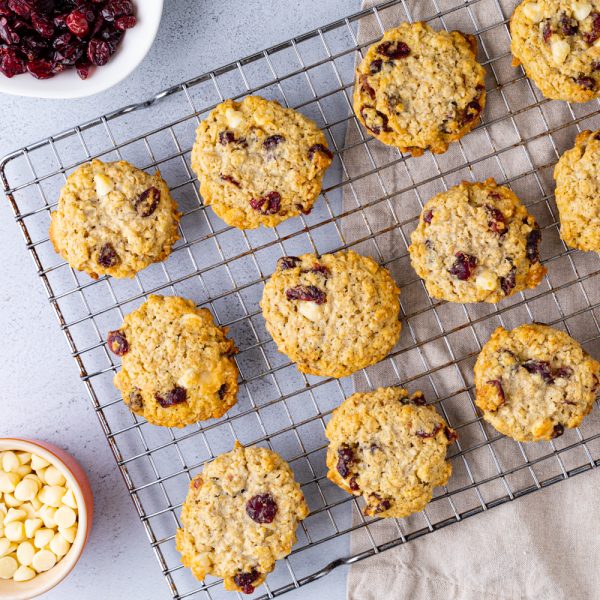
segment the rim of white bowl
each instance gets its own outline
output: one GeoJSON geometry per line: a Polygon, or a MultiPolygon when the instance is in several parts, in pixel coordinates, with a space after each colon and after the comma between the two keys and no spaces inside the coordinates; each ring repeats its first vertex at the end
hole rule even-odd
{"type": "Polygon", "coordinates": [[[106,65],[96,69],[87,80],[81,80],[74,69],[69,69],[49,79],[39,80],[26,73],[8,78],[0,73],[0,92],[16,96],[46,99],[73,99],[86,97],[105,91],[121,82],[134,71],[145,58],[154,42],[161,22],[164,0],[138,0],[135,4],[137,25],[127,31],[117,51],[106,65]]]}
{"type": "Polygon", "coordinates": [[[76,565],[82,554],[87,539],[88,517],[88,507],[79,483],[71,471],[59,456],[44,447],[33,442],[18,438],[0,438],[0,452],[8,450],[24,451],[34,453],[58,467],[72,489],[76,498],[78,509],[78,530],[74,541],[66,555],[61,558],[52,569],[37,575],[31,580],[24,582],[15,582],[11,580],[0,580],[0,600],[29,600],[52,589],[67,577],[76,565]]]}

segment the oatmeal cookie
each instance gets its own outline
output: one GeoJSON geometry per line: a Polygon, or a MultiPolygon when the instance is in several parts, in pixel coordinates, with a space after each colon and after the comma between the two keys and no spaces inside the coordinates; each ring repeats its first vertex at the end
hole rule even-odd
{"type": "Polygon", "coordinates": [[[412,234],[409,250],[413,268],[425,282],[429,295],[452,302],[497,302],[519,291],[537,286],[547,271],[540,263],[538,250],[540,231],[535,219],[531,216],[510,189],[499,185],[491,178],[482,183],[465,182],[433,197],[424,207],[417,227],[412,234]]]}
{"type": "Polygon", "coordinates": [[[245,448],[236,442],[234,450],[219,456],[205,466],[202,473],[191,481],[187,498],[182,508],[181,521],[184,527],[176,532],[176,547],[182,555],[182,563],[191,570],[195,577],[201,580],[210,574],[224,579],[225,589],[251,594],[265,579],[267,574],[273,570],[276,561],[288,555],[296,539],[296,528],[309,512],[300,488],[289,465],[276,452],[260,447],[245,448]]]}
{"type": "Polygon", "coordinates": [[[524,0],[515,10],[510,20],[511,46],[514,67],[522,64],[528,77],[533,80],[544,96],[548,98],[573,102],[586,102],[600,96],[600,0],[524,0]]]}
{"type": "Polygon", "coordinates": [[[238,372],[233,356],[236,351],[233,341],[226,337],[227,329],[216,325],[209,310],[196,308],[194,302],[175,296],[166,297],[151,295],[144,304],[126,316],[120,329],[109,332],[107,339],[108,348],[122,359],[122,367],[113,380],[129,409],[154,424],[171,427],[182,427],[201,420],[221,417],[237,400],[238,372]]]}
{"type": "Polygon", "coordinates": [[[217,215],[228,224],[241,229],[255,228],[261,225],[272,227],[291,217],[309,213],[320,192],[324,174],[333,159],[324,135],[314,122],[295,110],[282,107],[278,102],[251,95],[239,102],[227,100],[216,107],[198,127],[196,141],[192,150],[191,164],[200,181],[200,191],[205,203],[212,206],[217,215]]]}
{"type": "Polygon", "coordinates": [[[564,332],[545,325],[535,323],[522,325],[510,331],[500,327],[495,331],[478,356],[475,366],[476,405],[482,410],[484,418],[500,432],[516,440],[525,442],[551,439],[561,435],[565,428],[577,427],[592,409],[600,377],[600,363],[589,356],[574,339],[564,332]]]}
{"type": "Polygon", "coordinates": [[[555,168],[554,175],[557,184],[555,196],[560,215],[560,230],[562,239],[571,247],[586,251],[600,252],[600,130],[595,132],[585,131],[577,136],[574,148],[567,151],[562,155],[555,168]]]}
{"type": "Polygon", "coordinates": [[[325,431],[329,442],[327,453],[328,478],[350,494],[363,497],[366,502],[363,514],[400,518],[422,510],[431,499],[434,487],[446,484],[453,469],[446,459],[446,448],[457,438],[456,434],[432,406],[427,406],[423,394],[418,391],[410,397],[407,391],[399,387],[388,387],[365,393],[356,393],[348,398],[334,411],[325,431]]]}
{"type": "Polygon", "coordinates": [[[371,47],[357,69],[357,78],[354,90],[354,110],[361,123],[380,141],[420,157],[427,148],[436,153],[444,153],[451,142],[459,139],[474,128],[485,105],[485,70],[476,60],[477,45],[475,37],[458,32],[435,31],[422,21],[413,24],[405,23],[385,33],[382,39],[371,47]]]}
{"type": "Polygon", "coordinates": [[[178,226],[180,215],[166,183],[157,172],[152,176],[124,161],[104,163],[98,159],[81,166],[72,173],[61,191],[57,210],[51,214],[50,237],[56,251],[75,269],[85,272],[96,280],[101,275],[110,275],[114,277],[131,277],[152,263],[162,261],[170,254],[173,244],[179,239],[178,226]]]}
{"type": "Polygon", "coordinates": [[[401,328],[399,317],[399,290],[388,271],[371,259],[351,251],[322,255],[306,254],[299,257],[288,256],[280,258],[275,272],[267,283],[260,303],[267,328],[280,350],[296,363],[299,370],[309,374],[334,377],[343,377],[383,359],[399,339],[401,328]]]}

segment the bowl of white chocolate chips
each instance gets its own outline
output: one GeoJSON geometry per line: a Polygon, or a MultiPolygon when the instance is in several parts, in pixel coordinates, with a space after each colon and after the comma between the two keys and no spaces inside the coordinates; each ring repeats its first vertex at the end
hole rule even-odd
{"type": "Polygon", "coordinates": [[[63,450],[45,442],[12,438],[0,438],[0,599],[21,600],[29,599],[46,592],[55,586],[69,574],[79,559],[91,529],[93,513],[93,496],[86,475],[75,459],[63,450]]]}

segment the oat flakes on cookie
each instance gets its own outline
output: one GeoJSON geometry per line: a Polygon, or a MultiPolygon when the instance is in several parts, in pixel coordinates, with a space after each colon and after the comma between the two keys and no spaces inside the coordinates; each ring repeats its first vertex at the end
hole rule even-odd
{"type": "Polygon", "coordinates": [[[465,182],[435,196],[425,204],[417,227],[411,235],[410,255],[413,268],[425,282],[428,292],[432,297],[454,302],[497,302],[519,291],[537,286],[547,271],[539,260],[540,230],[536,222],[510,189],[499,185],[491,178],[482,183],[465,182]]]}
{"type": "Polygon", "coordinates": [[[310,513],[289,464],[273,451],[258,447],[245,448],[236,442],[234,450],[219,456],[205,466],[202,472],[191,481],[187,498],[182,509],[181,520],[183,527],[176,532],[176,547],[182,555],[182,563],[191,570],[196,578],[202,580],[208,575],[223,577],[225,589],[250,594],[266,579],[266,575],[274,569],[276,561],[287,556],[296,540],[296,527],[310,513]]]}
{"type": "Polygon", "coordinates": [[[194,302],[179,297],[151,295],[145,303],[125,317],[122,326],[117,330],[109,332],[107,339],[108,348],[122,359],[122,367],[114,379],[114,384],[121,392],[123,400],[130,410],[153,424],[171,427],[182,427],[202,420],[221,417],[237,401],[238,371],[233,356],[236,351],[233,341],[226,337],[227,329],[216,325],[209,310],[196,308],[194,302]]]}
{"type": "Polygon", "coordinates": [[[167,185],[158,172],[152,176],[124,161],[105,163],[99,160],[94,160],[81,166],[70,175],[60,194],[57,210],[51,213],[50,238],[56,251],[75,269],[85,272],[95,279],[102,275],[110,275],[114,277],[131,277],[154,262],[160,262],[169,256],[173,245],[179,238],[178,229],[179,213],[167,185]]]}
{"type": "Polygon", "coordinates": [[[516,440],[526,442],[551,439],[563,434],[565,429],[577,427],[592,409],[600,379],[600,364],[586,353],[577,342],[566,333],[546,325],[534,323],[522,325],[510,331],[500,327],[495,331],[478,356],[475,366],[476,405],[482,410],[484,418],[500,432],[516,440]]]}
{"type": "Polygon", "coordinates": [[[279,259],[276,270],[265,286],[260,304],[268,331],[276,342],[278,349],[296,363],[299,370],[309,374],[334,377],[342,377],[380,361],[389,353],[399,338],[401,329],[399,296],[400,292],[389,272],[372,259],[350,251],[321,255],[307,254],[298,257],[286,256],[279,259]]]}
{"type": "Polygon", "coordinates": [[[329,442],[327,453],[328,478],[350,494],[363,497],[366,503],[363,514],[400,518],[422,510],[431,499],[434,487],[446,484],[452,472],[451,464],[446,461],[446,449],[458,437],[432,406],[428,406],[422,393],[418,391],[411,396],[401,387],[388,387],[365,393],[356,393],[348,398],[334,411],[325,431],[329,442]]]}
{"type": "Polygon", "coordinates": [[[586,251],[600,252],[600,129],[594,132],[584,130],[576,138],[575,147],[565,152],[560,158],[554,170],[556,185],[555,196],[560,215],[560,231],[562,239],[571,247],[586,251]]]}
{"type": "Polygon", "coordinates": [[[418,157],[427,149],[435,153],[444,153],[451,142],[459,139],[475,127],[485,106],[485,70],[476,60],[477,43],[474,36],[457,32],[435,31],[424,23],[418,22],[413,24],[405,23],[385,33],[382,39],[371,47],[357,69],[357,78],[354,90],[354,110],[361,123],[380,141],[418,157]]]}
{"type": "Polygon", "coordinates": [[[273,227],[288,218],[309,213],[321,190],[323,176],[332,161],[332,152],[328,149],[325,136],[313,121],[295,110],[282,107],[278,102],[250,95],[239,102],[228,100],[220,104],[199,124],[190,162],[200,182],[200,191],[205,203],[211,205],[216,214],[228,224],[241,229],[248,229],[260,226],[273,227]]]}
{"type": "Polygon", "coordinates": [[[586,102],[600,96],[600,0],[524,0],[515,10],[510,20],[511,44],[514,66],[521,65],[546,98],[576,102],[586,102]]]}

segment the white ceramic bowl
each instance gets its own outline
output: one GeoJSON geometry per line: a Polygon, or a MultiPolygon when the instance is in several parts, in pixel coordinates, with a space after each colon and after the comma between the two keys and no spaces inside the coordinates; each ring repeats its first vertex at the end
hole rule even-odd
{"type": "Polygon", "coordinates": [[[73,67],[49,79],[39,80],[26,73],[8,78],[0,73],[0,93],[41,98],[70,99],[88,96],[104,91],[122,81],[142,62],[149,50],[156,36],[161,19],[164,0],[136,0],[135,5],[136,16],[138,20],[136,26],[127,31],[117,51],[106,65],[94,69],[87,80],[81,80],[73,67]]]}
{"type": "Polygon", "coordinates": [[[29,581],[21,582],[0,579],[0,600],[29,600],[52,589],[66,577],[75,566],[83,551],[91,530],[93,518],[93,495],[85,473],[75,459],[63,450],[51,444],[37,440],[29,440],[14,438],[0,438],[0,452],[7,450],[20,450],[36,454],[54,465],[65,476],[68,485],[73,491],[78,505],[78,527],[75,539],[67,554],[50,570],[39,574],[29,581]]]}

